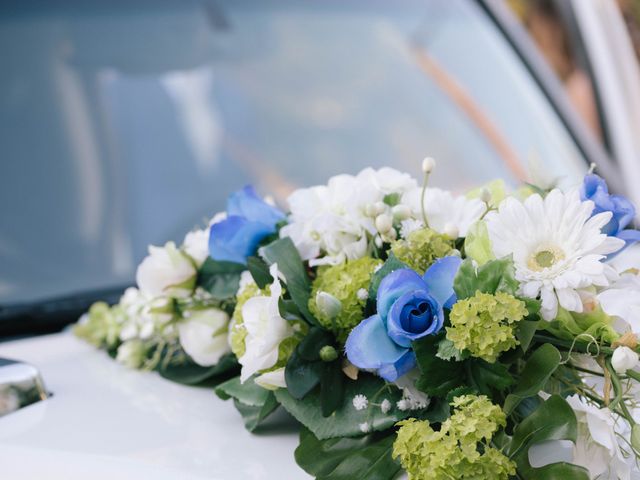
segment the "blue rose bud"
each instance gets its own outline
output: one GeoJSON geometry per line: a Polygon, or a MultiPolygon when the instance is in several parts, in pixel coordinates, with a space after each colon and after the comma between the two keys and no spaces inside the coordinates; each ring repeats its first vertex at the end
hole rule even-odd
{"type": "Polygon", "coordinates": [[[609,194],[608,187],[604,179],[594,174],[588,174],[584,178],[580,193],[583,201],[590,200],[595,204],[592,216],[604,212],[612,212],[612,217],[608,224],[602,228],[602,232],[609,236],[613,236],[621,239],[625,241],[625,248],[634,243],[640,241],[640,232],[632,229],[625,229],[632,221],[635,216],[635,208],[631,202],[625,197],[620,195],[613,195],[609,194]]]}
{"type": "Polygon", "coordinates": [[[409,268],[396,270],[385,277],[380,284],[377,295],[377,313],[361,322],[350,334],[345,345],[347,356],[350,362],[359,368],[376,370],[381,377],[389,381],[395,381],[414,367],[416,363],[415,355],[411,349],[411,343],[416,340],[440,332],[444,322],[443,308],[451,308],[457,299],[453,290],[453,281],[461,263],[460,257],[451,256],[438,259],[425,273],[422,277],[409,268]]]}
{"type": "Polygon", "coordinates": [[[227,218],[220,222],[213,224],[210,229],[209,244],[209,254],[215,260],[245,264],[248,257],[255,253],[259,244],[266,236],[275,233],[277,223],[285,218],[284,212],[264,202],[257,194],[252,186],[248,185],[230,196],[227,203],[227,218]]]}

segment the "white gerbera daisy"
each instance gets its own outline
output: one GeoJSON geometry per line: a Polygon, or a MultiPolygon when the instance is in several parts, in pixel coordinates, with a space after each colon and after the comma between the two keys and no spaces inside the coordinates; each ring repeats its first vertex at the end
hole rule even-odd
{"type": "Polygon", "coordinates": [[[522,296],[533,298],[540,296],[542,302],[541,315],[547,320],[551,320],[557,316],[558,304],[569,311],[582,312],[583,304],[579,294],[580,290],[592,286],[607,286],[616,273],[612,268],[602,262],[606,255],[619,250],[625,244],[622,240],[602,234],[601,229],[611,219],[611,211],[591,216],[594,206],[592,201],[581,202],[577,190],[566,194],[555,188],[544,199],[538,194],[531,195],[523,202],[511,197],[502,201],[497,210],[485,216],[494,254],[499,258],[512,255],[522,296]]]}

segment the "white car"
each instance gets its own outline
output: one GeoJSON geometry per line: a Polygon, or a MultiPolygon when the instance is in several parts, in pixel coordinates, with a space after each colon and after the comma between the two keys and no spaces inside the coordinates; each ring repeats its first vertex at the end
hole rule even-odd
{"type": "Polygon", "coordinates": [[[218,399],[211,388],[181,386],[151,373],[129,370],[66,331],[55,333],[74,321],[96,300],[116,300],[132,278],[147,245],[164,243],[220,211],[225,197],[244,182],[277,193],[280,203],[295,186],[323,181],[332,174],[388,165],[416,173],[426,153],[439,159],[433,182],[444,188],[461,189],[500,177],[510,181],[571,184],[594,163],[612,188],[640,203],[640,136],[640,85],[638,67],[618,12],[610,2],[596,0],[563,2],[574,23],[599,101],[600,122],[609,134],[603,144],[593,137],[572,108],[562,88],[518,22],[499,0],[305,1],[182,1],[106,3],[67,0],[35,7],[12,1],[0,7],[0,143],[4,149],[0,175],[0,344],[0,359],[0,477],[8,479],[79,478],[232,479],[309,478],[296,464],[293,453],[298,443],[295,421],[279,413],[253,435],[246,432],[231,403],[218,399]]]}

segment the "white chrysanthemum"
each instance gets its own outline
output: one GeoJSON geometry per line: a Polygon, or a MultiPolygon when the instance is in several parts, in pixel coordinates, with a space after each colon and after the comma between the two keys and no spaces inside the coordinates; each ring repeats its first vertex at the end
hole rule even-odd
{"type": "Polygon", "coordinates": [[[572,463],[586,468],[589,472],[591,478],[615,478],[627,480],[630,478],[630,468],[621,452],[615,430],[615,420],[609,408],[599,408],[585,402],[577,394],[566,398],[567,402],[575,412],[578,423],[578,436],[574,448],[574,457],[572,463]]]}
{"type": "Polygon", "coordinates": [[[611,212],[604,212],[590,217],[594,206],[591,201],[581,202],[577,190],[566,194],[557,189],[550,192],[544,199],[538,194],[531,195],[523,203],[511,196],[499,204],[498,211],[491,212],[485,216],[494,254],[498,259],[512,254],[522,296],[533,298],[540,296],[542,302],[541,315],[547,320],[552,320],[557,314],[558,305],[570,311],[583,312],[583,304],[579,293],[581,289],[593,286],[607,286],[616,273],[612,268],[602,262],[606,255],[618,250],[625,244],[622,240],[602,234],[601,229],[611,218],[611,212]]]}
{"type": "Polygon", "coordinates": [[[375,225],[375,215],[367,214],[367,207],[382,204],[386,195],[396,193],[401,196],[408,190],[415,188],[416,183],[410,176],[389,168],[384,168],[379,170],[365,169],[356,176],[340,175],[332,177],[327,184],[294,191],[288,199],[290,209],[289,224],[282,228],[280,232],[281,237],[290,237],[296,246],[304,260],[310,260],[310,265],[335,264],[363,257],[367,254],[370,239],[377,233],[375,225]]]}
{"type": "MultiPolygon", "coordinates": [[[[424,204],[425,214],[430,228],[441,234],[447,234],[454,229],[460,237],[466,236],[469,228],[483,216],[487,208],[484,202],[476,198],[471,199],[463,196],[454,196],[451,192],[429,187],[425,192],[424,204]]],[[[421,206],[422,188],[416,188],[406,193],[402,198],[402,203],[407,205],[411,208],[413,216],[417,219],[422,219],[422,210],[421,206]]]]}

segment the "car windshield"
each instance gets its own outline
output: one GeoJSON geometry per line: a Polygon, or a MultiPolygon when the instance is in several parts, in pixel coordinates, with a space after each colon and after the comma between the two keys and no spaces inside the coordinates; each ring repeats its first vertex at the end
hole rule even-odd
{"type": "Polygon", "coordinates": [[[332,174],[388,165],[418,175],[421,159],[428,154],[439,161],[432,183],[455,191],[502,176],[510,181],[530,180],[530,166],[546,178],[572,179],[586,170],[586,164],[562,122],[505,38],[480,6],[465,0],[375,1],[197,1],[55,2],[35,10],[23,5],[4,6],[0,22],[0,140],[3,150],[0,185],[0,304],[37,301],[50,297],[133,283],[136,266],[145,255],[147,245],[181,240],[184,233],[224,208],[227,195],[248,182],[262,192],[276,192],[281,203],[293,188],[326,181],[332,174]]]}

